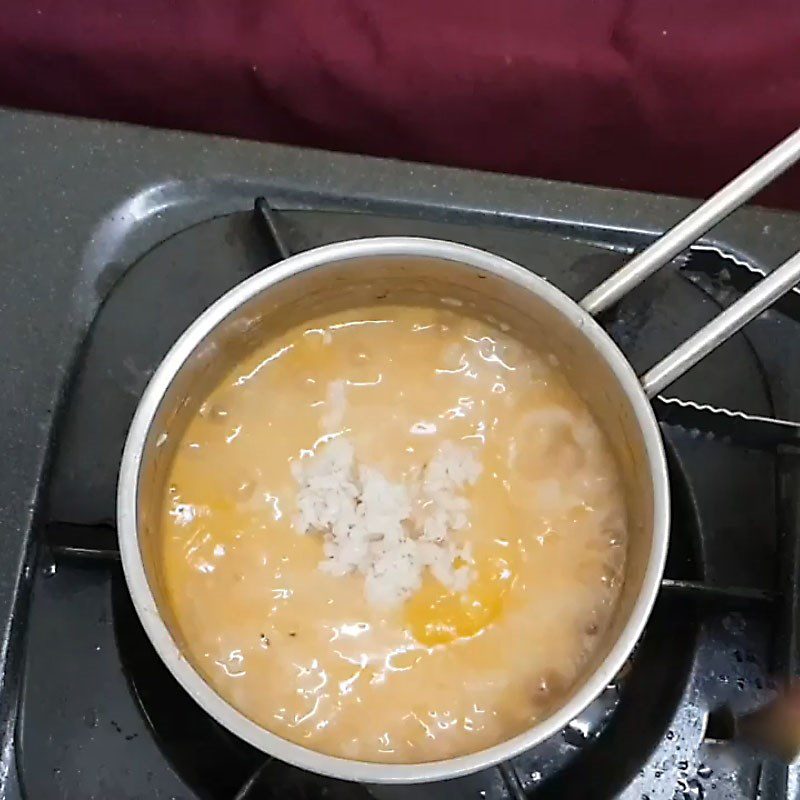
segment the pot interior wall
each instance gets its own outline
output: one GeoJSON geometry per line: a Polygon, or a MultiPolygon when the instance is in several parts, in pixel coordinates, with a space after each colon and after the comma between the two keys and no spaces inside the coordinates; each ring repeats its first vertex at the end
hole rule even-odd
{"type": "Polygon", "coordinates": [[[163,601],[158,524],[167,471],[186,425],[208,393],[232,365],[264,340],[318,314],[375,303],[402,303],[452,307],[477,318],[489,317],[510,326],[510,334],[538,350],[555,356],[607,435],[616,455],[625,483],[629,530],[626,572],[621,594],[611,621],[581,679],[572,688],[573,693],[606,658],[622,632],[642,589],[653,542],[653,484],[644,439],[629,399],[601,352],[577,325],[540,296],[506,278],[458,262],[426,257],[358,257],[321,265],[273,284],[233,311],[199,343],[173,379],[162,400],[147,439],[139,477],[137,518],[140,547],[152,592],[177,645],[181,645],[170,609],[163,601]]]}

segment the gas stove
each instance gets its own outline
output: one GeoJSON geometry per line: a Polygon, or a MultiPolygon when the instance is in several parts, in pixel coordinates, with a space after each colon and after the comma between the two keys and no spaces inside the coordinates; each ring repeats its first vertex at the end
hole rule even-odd
{"type": "MultiPolygon", "coordinates": [[[[149,798],[248,800],[255,798],[497,799],[548,798],[800,798],[800,773],[730,737],[726,719],[762,706],[799,667],[800,463],[796,429],[763,422],[764,417],[800,418],[800,294],[795,291],[674,384],[656,407],[667,445],[673,492],[671,544],[665,582],[645,634],[625,668],[585,712],[554,738],[500,767],[444,783],[410,786],[363,786],[321,778],[272,760],[230,735],[203,712],[167,673],[138,623],[119,567],[114,520],[116,481],[123,440],[139,396],[160,359],[188,323],[228,288],[288,254],[342,239],[384,235],[416,235],[455,240],[501,254],[541,274],[577,299],[690,209],[688,201],[77,120],[0,112],[0,206],[3,210],[0,390],[2,473],[0,477],[0,615],[2,646],[0,797],[54,800],[149,798]],[[734,408],[745,416],[719,414],[709,427],[702,406],[734,408]]],[[[690,251],[632,293],[600,320],[640,372],[731,302],[759,275],[800,247],[800,217],[752,208],[737,213],[690,251]]]]}

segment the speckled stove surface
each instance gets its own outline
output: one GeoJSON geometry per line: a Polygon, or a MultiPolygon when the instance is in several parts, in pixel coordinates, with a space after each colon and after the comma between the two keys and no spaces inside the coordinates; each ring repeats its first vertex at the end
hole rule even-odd
{"type": "MultiPolygon", "coordinates": [[[[445,784],[411,787],[366,787],[326,781],[264,758],[214,724],[167,675],[138,625],[115,558],[114,491],[122,438],[148,376],[183,327],[224,290],[279,257],[252,204],[262,194],[278,211],[282,239],[294,251],[345,238],[398,233],[451,238],[511,257],[578,297],[692,207],[687,201],[122,126],[0,111],[0,333],[0,459],[0,607],[3,743],[0,771],[1,796],[11,798],[161,798],[246,800],[257,797],[400,798],[713,798],[800,797],[795,772],[736,742],[708,738],[708,719],[722,709],[744,712],[767,700],[776,681],[797,670],[796,538],[800,468],[793,453],[756,450],[665,425],[675,497],[668,578],[758,591],[715,601],[664,589],[645,636],[626,669],[587,712],[552,740],[501,767],[445,784]]],[[[800,246],[800,218],[749,208],[722,224],[703,241],[706,248],[668,268],[625,300],[603,321],[638,370],[645,368],[737,295],[725,276],[740,261],[768,271],[800,246]]],[[[670,393],[682,398],[800,419],[800,324],[790,316],[771,311],[675,384],[670,393]]]]}

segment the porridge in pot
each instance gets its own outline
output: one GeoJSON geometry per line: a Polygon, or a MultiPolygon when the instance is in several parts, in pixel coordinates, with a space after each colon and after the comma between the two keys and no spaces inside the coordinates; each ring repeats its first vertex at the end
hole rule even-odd
{"type": "Polygon", "coordinates": [[[627,518],[618,469],[606,438],[553,359],[524,346],[492,324],[459,314],[457,309],[378,305],[317,318],[265,343],[233,369],[207,397],[183,435],[170,469],[161,517],[160,553],[165,597],[186,657],[224,699],[258,724],[284,738],[333,756],[380,762],[423,762],[474,752],[520,734],[566,699],[610,618],[623,580],[627,518]]]}

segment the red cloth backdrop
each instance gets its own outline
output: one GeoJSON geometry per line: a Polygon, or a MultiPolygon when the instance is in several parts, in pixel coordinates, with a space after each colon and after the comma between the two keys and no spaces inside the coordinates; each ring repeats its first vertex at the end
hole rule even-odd
{"type": "MultiPolygon", "coordinates": [[[[0,104],[500,171],[604,185],[697,196],[708,194],[800,123],[800,6],[796,0],[131,0],[96,0],[84,4],[62,0],[0,0],[0,104]]],[[[772,205],[800,208],[800,166],[759,198],[772,205]]]]}

